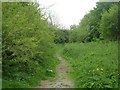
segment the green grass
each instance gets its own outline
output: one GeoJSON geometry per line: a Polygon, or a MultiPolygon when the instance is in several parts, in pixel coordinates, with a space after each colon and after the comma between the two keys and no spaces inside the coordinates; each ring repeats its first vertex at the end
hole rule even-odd
{"type": "MultiPolygon", "coordinates": [[[[29,88],[38,87],[36,86],[40,85],[41,80],[50,80],[55,78],[56,74],[56,65],[60,64],[59,63],[59,59],[58,61],[56,57],[56,52],[60,52],[59,51],[62,47],[63,49],[63,45],[55,45],[54,49],[55,50],[51,52],[54,52],[53,56],[50,57],[52,58],[46,59],[50,61],[46,62],[48,65],[42,66],[39,64],[38,65],[34,63],[31,63],[32,67],[31,65],[32,68],[31,69],[33,68],[33,70],[31,70],[32,72],[27,71],[25,72],[19,72],[21,71],[17,72],[12,72],[15,70],[11,70],[11,72],[8,78],[8,75],[7,77],[3,77],[3,78],[2,82],[3,80],[2,87],[5,88],[29,88]],[[54,72],[49,72],[49,70],[51,70],[54,72]]],[[[16,65],[15,67],[17,68],[16,65]]]]}
{"type": "Polygon", "coordinates": [[[79,43],[67,44],[65,48],[63,50],[62,54],[70,64],[72,68],[71,72],[70,73],[71,78],[74,80],[75,86],[75,87],[80,88],[117,88],[118,86],[118,57],[118,49],[117,42],[111,42],[107,43],[99,42],[92,42],[90,43],[79,43]]]}
{"type": "Polygon", "coordinates": [[[58,60],[57,62],[56,58],[51,58],[55,61],[53,63],[53,60],[51,65],[50,63],[48,67],[44,67],[38,66],[40,67],[37,66],[32,68],[35,68],[36,70],[32,72],[34,73],[22,72],[16,72],[14,73],[13,71],[13,76],[9,77],[4,77],[3,79],[3,83],[2,84],[3,88],[25,88],[36,87],[41,84],[40,83],[41,80],[52,79],[54,78],[56,74],[55,71],[56,65],[58,64],[58,60]],[[53,70],[53,72],[49,72],[47,71],[48,69],[51,70],[53,70]]]}

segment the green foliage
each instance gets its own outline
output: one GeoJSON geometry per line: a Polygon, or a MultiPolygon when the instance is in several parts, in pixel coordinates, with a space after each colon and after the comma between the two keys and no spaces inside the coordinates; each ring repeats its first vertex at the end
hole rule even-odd
{"type": "Polygon", "coordinates": [[[75,44],[69,44],[64,48],[63,53],[66,59],[68,59],[73,69],[71,72],[71,74],[75,82],[76,87],[85,88],[112,88],[110,87],[116,88],[118,83],[117,84],[118,71],[117,64],[118,66],[117,57],[117,46],[116,42],[102,43],[102,41],[98,42],[96,38],[101,38],[113,40],[116,40],[118,31],[117,22],[118,8],[116,4],[112,3],[97,3],[96,7],[87,14],[84,17],[81,21],[78,26],[74,25],[72,26],[70,31],[58,29],[58,28],[48,22],[48,20],[45,16],[37,3],[19,2],[4,2],[2,5],[2,38],[2,54],[3,84],[3,88],[9,87],[13,88],[14,87],[20,88],[31,87],[36,85],[43,79],[48,79],[48,77],[55,77],[55,67],[57,63],[57,59],[54,56],[57,50],[61,49],[62,45],[56,45],[59,44],[64,44],[70,42],[78,42],[75,44]],[[79,42],[89,42],[93,40],[97,42],[86,43],[82,43],[76,44],[79,42]]]}
{"type": "Polygon", "coordinates": [[[55,31],[55,37],[54,42],[57,44],[63,44],[69,42],[69,38],[67,37],[69,37],[68,32],[67,30],[61,30],[59,29],[55,31]]]}
{"type": "Polygon", "coordinates": [[[63,50],[63,55],[68,61],[71,65],[72,69],[70,73],[71,77],[73,78],[75,83],[75,87],[80,88],[118,88],[118,63],[117,56],[118,58],[117,47],[117,42],[111,42],[107,43],[99,42],[93,42],[89,43],[79,43],[67,44],[65,48],[63,50]]]}
{"type": "Polygon", "coordinates": [[[101,13],[105,12],[103,11],[108,11],[112,4],[113,3],[107,2],[100,2],[102,3],[99,2],[97,3],[95,4],[97,4],[95,8],[88,13],[88,18],[89,16],[88,20],[88,24],[87,24],[89,28],[88,27],[88,32],[89,32],[85,39],[85,41],[93,41],[97,38],[99,38],[100,34],[99,29],[98,31],[100,24],[100,22],[102,17],[101,13]]]}
{"type": "Polygon", "coordinates": [[[69,34],[69,41],[72,42],[90,42],[95,40],[99,38],[101,39],[105,39],[107,38],[116,40],[117,35],[118,31],[118,27],[117,29],[118,24],[117,20],[118,14],[117,15],[118,10],[117,3],[109,2],[98,2],[96,5],[96,7],[84,16],[82,20],[80,22],[78,26],[73,25],[72,27],[71,25],[71,30],[69,34]],[[101,33],[101,37],[100,35],[101,33]]]}
{"type": "Polygon", "coordinates": [[[51,30],[54,29],[54,26],[50,25],[47,20],[42,13],[43,12],[39,9],[39,5],[36,3],[30,3],[14,2],[8,3],[10,2],[5,2],[1,5],[3,5],[2,10],[2,16],[3,21],[2,26],[2,36],[3,34],[2,46],[3,66],[2,64],[3,70],[3,87],[25,87],[35,85],[33,84],[38,83],[38,80],[44,79],[49,76],[54,76],[55,74],[53,69],[54,69],[57,63],[57,62],[53,55],[54,55],[55,51],[54,46],[54,32],[51,30]],[[52,73],[48,75],[46,74],[48,68],[53,70],[53,73],[52,73]],[[10,83],[13,82],[15,83],[10,83]]]}
{"type": "Polygon", "coordinates": [[[103,12],[101,21],[99,30],[101,34],[102,39],[103,38],[113,40],[111,39],[116,40],[117,39],[118,31],[118,5],[114,4],[113,4],[111,8],[107,11],[103,12]]]}
{"type": "Polygon", "coordinates": [[[85,15],[83,19],[81,21],[78,26],[74,26],[76,25],[71,26],[71,30],[69,32],[69,42],[82,42],[86,37],[88,33],[88,27],[89,29],[88,22],[88,17],[89,19],[88,15],[85,15]]]}

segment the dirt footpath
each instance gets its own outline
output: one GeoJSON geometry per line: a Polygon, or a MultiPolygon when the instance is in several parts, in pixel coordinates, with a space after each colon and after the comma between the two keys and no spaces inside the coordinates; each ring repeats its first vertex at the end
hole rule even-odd
{"type": "Polygon", "coordinates": [[[73,88],[73,81],[69,78],[67,74],[69,71],[70,70],[69,67],[68,63],[63,59],[65,58],[63,58],[59,55],[57,53],[56,57],[57,55],[58,60],[60,60],[60,64],[57,66],[56,71],[57,75],[55,80],[51,81],[47,80],[45,80],[41,82],[41,86],[38,87],[41,88],[73,88]]]}

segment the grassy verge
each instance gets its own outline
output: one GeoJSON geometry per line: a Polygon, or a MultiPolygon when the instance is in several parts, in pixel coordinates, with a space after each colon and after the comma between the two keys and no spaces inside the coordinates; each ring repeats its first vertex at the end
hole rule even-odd
{"type": "Polygon", "coordinates": [[[31,72],[27,73],[29,72],[15,72],[14,74],[14,71],[12,77],[6,78],[4,76],[3,83],[3,88],[25,88],[36,87],[39,83],[40,85],[40,81],[42,80],[51,79],[55,77],[55,70],[57,63],[58,65],[58,60],[57,62],[56,58],[50,58],[53,59],[52,64],[50,63],[48,67],[36,66],[38,67],[34,66],[33,68],[35,68],[35,71],[30,73],[31,72]],[[51,72],[48,70],[52,70],[52,72],[51,72]]]}
{"type": "Polygon", "coordinates": [[[118,54],[117,50],[118,50],[117,42],[101,43],[103,42],[93,42],[89,43],[81,43],[67,44],[65,48],[64,48],[62,53],[64,57],[70,64],[72,68],[72,69],[70,73],[71,77],[73,78],[75,83],[75,87],[80,88],[117,88],[118,86],[118,54]]]}
{"type": "MultiPolygon", "coordinates": [[[[58,61],[56,57],[56,52],[57,52],[64,46],[62,45],[55,45],[54,49],[53,53],[54,52],[53,56],[50,56],[49,59],[46,59],[50,61],[46,62],[47,65],[40,65],[39,63],[37,67],[36,64],[37,66],[36,62],[35,65],[32,61],[31,65],[33,66],[31,66],[33,70],[30,70],[33,72],[28,71],[20,72],[22,71],[16,72],[12,72],[15,70],[11,70],[11,72],[9,76],[3,78],[5,79],[1,80],[3,81],[3,88],[25,88],[38,87],[36,86],[40,85],[40,81],[43,80],[48,80],[48,79],[50,80],[55,78],[56,74],[56,67],[59,63],[59,59],[58,61]]],[[[16,65],[15,67],[17,68],[16,65]]]]}

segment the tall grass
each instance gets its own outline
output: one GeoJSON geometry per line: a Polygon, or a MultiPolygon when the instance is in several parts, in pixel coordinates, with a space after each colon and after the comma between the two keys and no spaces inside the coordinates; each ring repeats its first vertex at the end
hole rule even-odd
{"type": "Polygon", "coordinates": [[[71,72],[70,73],[71,77],[73,78],[75,83],[75,87],[80,88],[117,88],[118,86],[118,53],[118,49],[117,42],[110,42],[106,43],[100,42],[92,42],[90,43],[80,43],[67,44],[65,48],[64,48],[62,53],[63,55],[66,59],[71,64],[72,68],[71,72]]]}
{"type": "Polygon", "coordinates": [[[11,78],[7,78],[7,77],[2,80],[3,82],[3,83],[2,87],[5,88],[29,88],[38,87],[38,85],[40,85],[41,80],[52,79],[54,79],[56,75],[56,67],[59,63],[59,61],[56,56],[56,52],[57,52],[64,46],[59,45],[55,45],[54,49],[55,50],[50,52],[53,52],[53,56],[50,56],[49,59],[47,59],[49,63],[48,65],[44,65],[43,63],[43,66],[38,64],[37,66],[32,62],[31,64],[33,68],[30,68],[34,70],[34,73],[30,73],[29,71],[24,72],[18,71],[20,72],[13,72],[13,76],[12,74],[11,78]],[[52,70],[52,72],[49,71],[52,70]]]}

